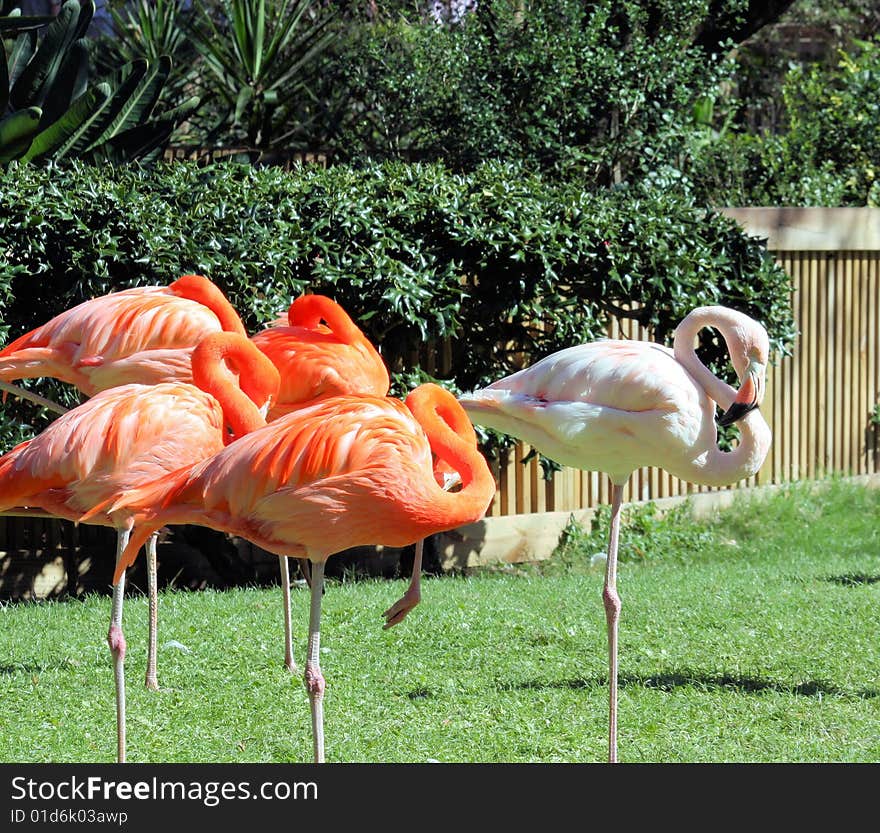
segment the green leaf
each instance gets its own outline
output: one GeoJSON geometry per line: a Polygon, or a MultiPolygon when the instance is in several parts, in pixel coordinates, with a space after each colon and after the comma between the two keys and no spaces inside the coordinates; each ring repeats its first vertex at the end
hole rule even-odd
{"type": "Polygon", "coordinates": [[[72,102],[84,93],[87,84],[89,64],[88,48],[84,39],[80,39],[72,44],[55,82],[50,89],[43,105],[42,128],[47,127],[59,118],[71,106],[72,102]]]}
{"type": "Polygon", "coordinates": [[[16,81],[10,93],[10,100],[15,110],[32,105],[41,105],[54,81],[55,77],[67,54],[68,49],[75,39],[76,29],[81,10],[77,0],[68,0],[49,26],[33,57],[16,81]]]}
{"type": "Polygon", "coordinates": [[[174,129],[176,122],[170,119],[162,119],[135,126],[90,149],[89,153],[93,161],[101,161],[113,164],[121,164],[148,157],[158,150],[160,156],[174,129]]]}
{"type": "Polygon", "coordinates": [[[111,97],[110,84],[102,83],[90,89],[74,103],[64,115],[48,128],[38,134],[25,157],[24,162],[50,155],[57,159],[63,158],[75,143],[79,137],[86,133],[91,125],[99,121],[102,111],[107,107],[111,97]]]}
{"type": "Polygon", "coordinates": [[[32,30],[37,30],[48,25],[55,19],[53,15],[41,16],[22,16],[20,9],[16,8],[11,11],[9,16],[0,17],[0,32],[4,33],[8,38],[8,33],[17,33],[32,30]]]}
{"type": "Polygon", "coordinates": [[[8,81],[10,86],[10,90],[22,73],[36,51],[37,37],[35,32],[26,32],[19,35],[14,42],[13,47],[8,60],[8,81]]]}
{"type": "Polygon", "coordinates": [[[106,107],[102,108],[100,115],[76,138],[69,151],[73,155],[79,157],[92,146],[99,144],[112,136],[112,125],[119,116],[142,81],[147,71],[148,65],[145,59],[138,59],[123,67],[109,85],[111,90],[111,97],[106,107]]]}
{"type": "Polygon", "coordinates": [[[120,96],[124,96],[123,104],[117,116],[114,120],[103,139],[109,138],[144,122],[149,119],[158,100],[171,69],[171,58],[164,54],[150,67],[140,82],[129,95],[119,91],[120,96]]]}
{"type": "Polygon", "coordinates": [[[5,164],[24,155],[30,146],[39,128],[41,113],[40,108],[32,107],[11,114],[0,120],[0,163],[5,164]]]}
{"type": "Polygon", "coordinates": [[[4,41],[0,37],[0,113],[5,113],[8,104],[9,82],[6,50],[4,41]]]}

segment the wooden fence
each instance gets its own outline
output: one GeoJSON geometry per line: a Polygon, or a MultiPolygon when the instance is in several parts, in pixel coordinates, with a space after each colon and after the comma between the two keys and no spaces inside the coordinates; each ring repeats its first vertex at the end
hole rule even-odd
{"type": "MultiPolygon", "coordinates": [[[[772,429],[775,441],[765,464],[755,477],[724,490],[693,486],[651,467],[635,472],[624,492],[625,501],[653,500],[817,477],[832,473],[872,476],[880,472],[880,427],[871,420],[880,397],[880,209],[860,209],[731,209],[727,211],[752,233],[768,239],[768,247],[793,279],[792,301],[798,334],[792,353],[769,368],[763,412],[772,429]]],[[[450,569],[495,561],[521,561],[549,555],[570,513],[587,518],[591,509],[610,500],[608,478],[600,473],[564,469],[547,482],[537,461],[521,464],[530,448],[521,445],[494,466],[499,489],[485,520],[441,536],[434,542],[441,565],[450,569]]],[[[0,551],[13,557],[0,557],[0,597],[43,596],[105,585],[109,580],[115,536],[108,528],[78,527],[43,518],[0,519],[0,551]]],[[[276,559],[263,560],[247,546],[239,551],[251,560],[251,580],[276,574],[276,559]]],[[[631,321],[611,327],[608,336],[649,340],[652,335],[631,321]]],[[[225,564],[202,564],[194,572],[218,573],[225,564]]],[[[440,349],[427,362],[441,364],[448,359],[440,349]]]]}

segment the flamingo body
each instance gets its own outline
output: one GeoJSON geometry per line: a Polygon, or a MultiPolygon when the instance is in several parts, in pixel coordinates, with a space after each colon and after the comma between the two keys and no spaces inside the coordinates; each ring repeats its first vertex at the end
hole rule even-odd
{"type": "Polygon", "coordinates": [[[282,374],[282,383],[277,403],[269,413],[270,421],[291,412],[302,404],[323,397],[356,394],[387,395],[390,383],[388,372],[380,355],[344,310],[328,297],[319,295],[304,295],[294,301],[289,308],[287,320],[254,335],[251,339],[273,362],[282,374]]]}
{"type": "MultiPolygon", "coordinates": [[[[224,414],[216,398],[190,385],[163,383],[153,386],[131,384],[102,391],[77,408],[58,418],[42,434],[15,447],[0,459],[0,512],[23,506],[41,508],[57,517],[76,520],[117,493],[151,482],[183,466],[191,465],[224,448],[224,414]]],[[[119,527],[130,526],[130,512],[98,512],[88,522],[119,527]]]]}
{"type": "Polygon", "coordinates": [[[770,449],[771,431],[757,409],[762,399],[769,341],[765,328],[747,316],[719,305],[694,309],[676,329],[673,350],[651,343],[609,340],[572,347],[550,355],[527,368],[459,399],[473,422],[494,428],[526,441],[557,462],[582,469],[604,471],[612,481],[611,522],[603,597],[608,632],[609,666],[609,762],[617,761],[617,715],[618,625],[621,603],[616,587],[619,523],[623,486],[635,468],[655,465],[686,481],[713,486],[726,485],[757,473],[770,449]],[[714,326],[723,336],[741,384],[738,392],[712,374],[698,358],[693,346],[699,330],[714,326]],[[741,440],[734,450],[726,453],[717,447],[716,404],[726,411],[718,423],[725,425],[741,419],[741,440]]]}
{"type": "Polygon", "coordinates": [[[124,569],[137,553],[136,541],[149,534],[150,529],[167,524],[196,523],[244,537],[263,548],[280,555],[320,560],[349,547],[380,544],[402,548],[436,532],[482,518],[494,493],[494,482],[481,456],[480,495],[472,501],[444,491],[435,474],[431,443],[420,423],[403,403],[390,397],[350,396],[329,398],[301,408],[250,433],[187,472],[180,471],[161,482],[122,494],[115,506],[142,507],[136,514],[144,526],[131,542],[119,570],[124,569]]]}
{"type": "Polygon", "coordinates": [[[581,469],[607,472],[615,483],[624,482],[635,468],[647,465],[661,467],[680,477],[699,477],[699,462],[718,441],[714,421],[715,404],[668,348],[645,342],[604,340],[565,349],[460,400],[475,422],[521,438],[558,463],[581,469]]]}
{"type": "Polygon", "coordinates": [[[73,385],[88,396],[109,388],[130,383],[153,384],[171,381],[192,382],[191,353],[205,335],[226,330],[244,336],[245,331],[236,313],[217,287],[202,276],[190,275],[179,279],[167,287],[152,286],[128,289],[83,302],[15,340],[0,351],[0,381],[49,376],[73,385]]]}

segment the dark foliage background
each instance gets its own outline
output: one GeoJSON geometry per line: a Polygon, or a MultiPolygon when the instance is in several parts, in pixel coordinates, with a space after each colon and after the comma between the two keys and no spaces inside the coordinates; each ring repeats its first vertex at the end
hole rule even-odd
{"type": "MultiPolygon", "coordinates": [[[[635,186],[591,194],[576,184],[551,181],[513,164],[490,162],[467,174],[453,173],[445,165],[388,163],[359,168],[306,166],[287,172],[228,163],[205,167],[184,163],[165,164],[147,172],[132,167],[100,170],[74,164],[63,169],[15,167],[0,178],[0,297],[3,305],[0,338],[6,341],[87,298],[139,284],[166,284],[185,272],[204,272],[224,289],[251,331],[274,318],[306,289],[331,295],[349,311],[382,351],[402,390],[420,378],[427,340],[450,339],[449,369],[432,369],[454,388],[471,389],[564,346],[600,337],[612,316],[634,317],[664,339],[694,305],[723,302],[765,322],[776,348],[784,351],[793,336],[788,277],[769,257],[761,241],[747,237],[732,220],[699,206],[677,190],[635,186]]],[[[707,340],[705,360],[726,363],[725,347],[707,340]]]]}

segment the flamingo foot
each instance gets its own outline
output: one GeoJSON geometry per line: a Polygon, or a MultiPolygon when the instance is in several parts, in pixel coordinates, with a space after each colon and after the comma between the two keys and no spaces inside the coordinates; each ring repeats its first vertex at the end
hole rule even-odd
{"type": "Polygon", "coordinates": [[[382,614],[386,620],[383,629],[387,629],[401,622],[414,607],[418,605],[421,600],[421,595],[419,589],[410,587],[401,598],[385,611],[382,614]]]}
{"type": "Polygon", "coordinates": [[[298,673],[298,668],[293,658],[292,654],[286,654],[285,659],[285,666],[288,671],[292,674],[298,673]]]}
{"type": "Polygon", "coordinates": [[[148,675],[145,679],[145,687],[149,690],[156,691],[160,690],[157,677],[156,675],[150,676],[148,675]]]}

